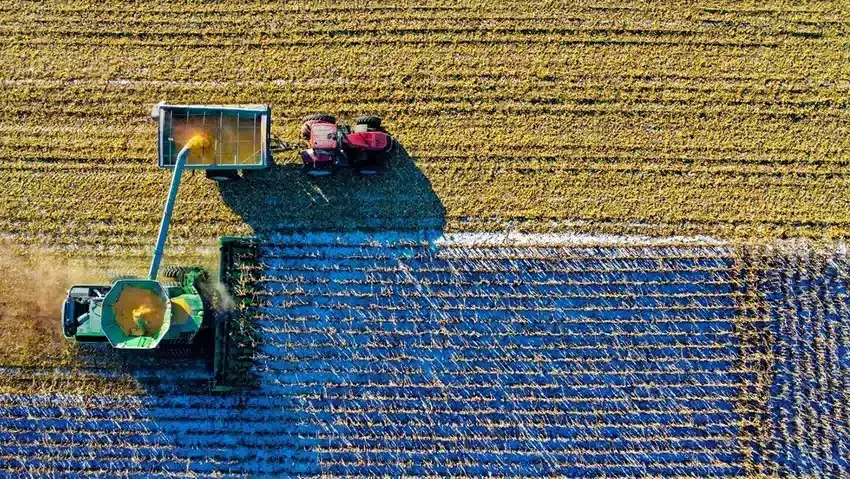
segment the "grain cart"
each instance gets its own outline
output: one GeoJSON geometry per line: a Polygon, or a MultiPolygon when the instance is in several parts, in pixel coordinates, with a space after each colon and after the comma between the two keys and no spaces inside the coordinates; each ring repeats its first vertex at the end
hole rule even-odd
{"type": "Polygon", "coordinates": [[[152,109],[151,118],[158,123],[158,165],[163,168],[174,168],[178,153],[188,140],[199,132],[204,132],[210,141],[207,147],[192,150],[187,159],[185,168],[204,170],[207,178],[220,182],[238,179],[240,170],[255,170],[267,168],[272,161],[271,108],[267,105],[171,105],[161,102],[152,109]]]}
{"type": "MultiPolygon", "coordinates": [[[[212,106],[174,106],[158,105],[160,125],[159,134],[159,163],[161,167],[173,168],[173,174],[147,279],[120,279],[107,285],[75,285],[70,288],[62,310],[62,325],[64,336],[82,343],[107,342],[116,349],[152,349],[169,344],[191,344],[201,331],[214,330],[215,351],[214,364],[216,389],[227,389],[228,336],[229,318],[225,315],[215,316],[210,305],[213,298],[202,288],[208,273],[199,267],[170,267],[163,270],[168,282],[159,281],[158,274],[174,205],[184,168],[203,169],[228,175],[237,171],[236,167],[257,167],[267,165],[268,110],[254,107],[212,106]],[[263,135],[267,140],[248,140],[254,133],[240,133],[244,130],[263,135]],[[247,150],[240,150],[243,140],[247,141],[247,150]],[[240,151],[249,151],[245,156],[240,156],[240,151]],[[245,122],[254,126],[242,128],[245,122]],[[230,157],[234,162],[221,160],[230,157]]],[[[231,238],[221,243],[222,272],[239,243],[231,238]]]]}
{"type": "Polygon", "coordinates": [[[330,175],[335,167],[352,167],[364,175],[374,175],[384,167],[389,153],[394,147],[395,141],[381,126],[382,118],[372,115],[362,116],[357,119],[354,127],[338,123],[334,116],[323,114],[313,114],[303,117],[301,131],[303,139],[307,140],[309,148],[301,153],[303,166],[306,173],[313,176],[330,175]]]}

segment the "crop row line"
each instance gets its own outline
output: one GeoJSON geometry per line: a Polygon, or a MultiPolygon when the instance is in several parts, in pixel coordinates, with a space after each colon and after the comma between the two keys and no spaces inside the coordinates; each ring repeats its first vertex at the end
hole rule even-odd
{"type": "Polygon", "coordinates": [[[385,20],[374,26],[364,26],[363,22],[351,23],[337,27],[303,28],[303,24],[287,29],[265,30],[255,24],[248,26],[243,23],[231,24],[239,27],[231,29],[217,25],[208,25],[200,22],[193,25],[182,24],[165,32],[159,27],[147,28],[136,22],[124,24],[119,30],[93,23],[89,26],[69,20],[51,24],[46,28],[38,23],[26,24],[0,25],[0,33],[20,37],[52,38],[59,37],[113,38],[128,37],[134,39],[158,38],[173,34],[185,42],[191,42],[198,39],[219,38],[249,39],[254,40],[295,39],[319,37],[336,39],[365,36],[380,41],[381,37],[414,35],[421,36],[436,34],[444,35],[491,34],[566,36],[602,36],[615,35],[689,38],[703,36],[713,39],[719,34],[726,33],[727,37],[751,39],[801,35],[820,38],[826,35],[825,31],[794,30],[782,29],[765,34],[763,30],[757,33],[711,25],[695,28],[653,27],[644,28],[625,25],[606,27],[599,26],[583,27],[579,26],[569,27],[564,19],[552,21],[550,26],[542,26],[547,23],[543,18],[530,19],[526,25],[516,24],[499,25],[494,22],[476,21],[476,25],[462,24],[450,27],[444,19],[436,23],[432,20],[422,25],[408,26],[395,25],[385,20]]]}
{"type": "Polygon", "coordinates": [[[542,293],[538,292],[522,293],[512,288],[491,288],[492,292],[482,291],[446,291],[435,288],[429,291],[423,291],[419,289],[386,288],[378,291],[364,291],[330,288],[320,291],[309,291],[302,288],[288,289],[284,288],[266,289],[261,286],[254,292],[258,298],[268,297],[281,298],[295,297],[329,299],[334,298],[390,298],[398,300],[427,298],[442,299],[490,299],[554,301],[568,299],[625,299],[636,301],[647,299],[735,299],[741,295],[736,292],[685,292],[677,293],[649,292],[637,293],[633,291],[582,293],[552,292],[542,293]]]}
{"type": "MultiPolygon", "coordinates": [[[[671,274],[680,273],[703,274],[728,274],[735,271],[733,266],[721,267],[702,266],[680,267],[673,265],[655,268],[619,267],[593,267],[578,265],[572,268],[557,267],[543,262],[534,261],[534,264],[525,264],[513,266],[509,264],[478,264],[451,264],[447,266],[427,266],[423,265],[416,268],[386,265],[379,261],[373,263],[365,262],[362,268],[329,264],[321,264],[314,266],[303,264],[295,264],[291,266],[265,266],[263,271],[273,274],[277,271],[283,271],[294,274],[318,272],[324,273],[341,272],[362,272],[370,275],[414,273],[418,275],[423,274],[443,273],[452,276],[456,276],[464,274],[498,274],[522,272],[526,274],[544,274],[551,275],[575,273],[588,274],[671,274]]],[[[553,260],[552,263],[565,262],[564,260],[553,260]]],[[[398,258],[399,262],[411,260],[398,258]]],[[[488,258],[489,262],[496,263],[493,259],[488,258]]],[[[729,283],[734,281],[730,274],[729,283]]]]}
{"type": "MultiPolygon", "coordinates": [[[[177,418],[201,420],[205,417],[212,420],[222,417],[237,416],[249,421],[276,414],[283,414],[286,409],[282,406],[301,401],[323,400],[420,401],[493,401],[498,398],[507,404],[522,401],[555,402],[567,400],[563,395],[543,396],[538,391],[526,395],[511,391],[512,388],[504,387],[497,391],[491,390],[486,393],[458,393],[434,389],[436,393],[430,396],[417,388],[411,392],[405,388],[396,388],[392,394],[360,391],[364,388],[341,388],[330,385],[321,390],[309,389],[305,392],[282,395],[252,397],[249,403],[238,407],[216,401],[215,397],[203,394],[192,396],[180,396],[184,400],[175,400],[171,395],[162,397],[150,396],[129,399],[111,398],[94,406],[84,405],[67,406],[66,402],[49,406],[21,406],[20,402],[0,404],[4,410],[23,411],[22,415],[4,414],[6,419],[19,419],[23,417],[91,419],[95,418],[148,419],[152,420],[165,416],[177,418]],[[46,409],[56,410],[56,414],[43,411],[46,409]],[[207,416],[198,416],[198,412],[207,416]]],[[[633,408],[637,412],[646,410],[641,404],[659,403],[666,409],[655,409],[669,411],[680,407],[683,413],[745,411],[737,406],[738,395],[708,394],[697,399],[689,398],[661,398],[651,395],[643,398],[623,397],[569,397],[568,401],[576,407],[593,408],[598,404],[603,409],[633,408]],[[717,408],[715,403],[720,403],[725,408],[717,408]]],[[[492,427],[515,427],[511,421],[490,423],[492,427]]],[[[541,423],[540,427],[552,427],[541,423]]]]}
{"type": "MultiPolygon", "coordinates": [[[[526,46],[543,45],[548,47],[591,46],[631,46],[710,47],[733,49],[761,49],[776,48],[782,45],[782,41],[742,41],[708,40],[676,41],[616,38],[554,38],[535,35],[515,36],[507,35],[497,37],[481,32],[477,37],[461,38],[448,36],[442,37],[435,36],[424,40],[417,34],[399,35],[394,37],[341,39],[329,35],[317,37],[312,40],[267,40],[263,39],[247,40],[241,39],[208,41],[201,39],[183,42],[181,46],[203,51],[221,48],[283,48],[323,46],[331,42],[339,47],[376,46],[390,46],[402,48],[406,46],[435,46],[480,45],[491,47],[501,45],[513,45],[526,46]]],[[[162,34],[159,41],[131,38],[117,38],[99,35],[59,38],[39,37],[35,38],[21,37],[9,37],[0,39],[0,45],[19,48],[24,47],[89,47],[93,39],[97,39],[98,45],[109,47],[169,47],[174,44],[168,36],[162,34]]]]}

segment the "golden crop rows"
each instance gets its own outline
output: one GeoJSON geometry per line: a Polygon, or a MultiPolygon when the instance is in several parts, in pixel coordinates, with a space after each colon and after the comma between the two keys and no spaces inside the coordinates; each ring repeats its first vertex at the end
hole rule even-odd
{"type": "Polygon", "coordinates": [[[276,155],[277,167],[242,184],[221,189],[198,175],[189,175],[180,193],[173,232],[175,244],[203,243],[220,234],[296,228],[366,228],[443,226],[448,229],[500,229],[509,225],[528,231],[579,230],[657,234],[708,233],[723,235],[844,237],[850,232],[847,95],[850,91],[845,12],[828,3],[690,4],[650,2],[634,6],[606,3],[594,6],[534,4],[523,6],[426,3],[385,5],[375,2],[340,9],[334,3],[311,2],[309,6],[226,3],[141,2],[130,6],[108,2],[0,3],[0,90],[4,100],[0,105],[0,228],[15,240],[50,245],[142,246],[154,236],[169,174],[155,167],[155,127],[145,119],[150,106],[163,98],[172,103],[270,103],[273,109],[275,135],[294,142],[300,115],[322,110],[348,118],[364,112],[379,113],[406,149],[393,170],[380,182],[343,177],[316,183],[302,178],[295,152],[276,155]]]}

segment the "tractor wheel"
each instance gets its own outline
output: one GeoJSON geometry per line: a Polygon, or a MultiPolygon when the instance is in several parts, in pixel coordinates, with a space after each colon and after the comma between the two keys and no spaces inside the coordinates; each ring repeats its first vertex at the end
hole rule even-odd
{"type": "Polygon", "coordinates": [[[304,140],[309,140],[311,135],[311,131],[310,122],[315,121],[325,122],[330,123],[336,123],[336,119],[334,116],[326,114],[317,113],[315,114],[311,114],[304,117],[302,119],[301,135],[304,140]]]}
{"type": "Polygon", "coordinates": [[[365,115],[360,117],[356,119],[356,124],[360,124],[365,125],[370,128],[377,129],[381,128],[382,118],[375,115],[365,115]]]}
{"type": "Polygon", "coordinates": [[[302,122],[315,121],[325,122],[330,123],[336,123],[336,120],[334,116],[326,114],[317,113],[315,114],[311,114],[306,116],[302,118],[302,122]]]}
{"type": "Polygon", "coordinates": [[[307,175],[313,177],[317,177],[328,176],[332,174],[332,171],[329,169],[316,168],[310,165],[305,164],[302,168],[303,172],[307,175]]]}

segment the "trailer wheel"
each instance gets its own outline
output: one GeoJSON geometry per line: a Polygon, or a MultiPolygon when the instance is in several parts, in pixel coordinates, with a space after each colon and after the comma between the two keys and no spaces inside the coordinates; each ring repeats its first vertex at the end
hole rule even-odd
{"type": "Polygon", "coordinates": [[[365,115],[358,118],[357,117],[356,124],[360,124],[365,125],[370,128],[377,129],[381,128],[382,118],[376,115],[365,115]]]}
{"type": "Polygon", "coordinates": [[[220,183],[238,180],[240,177],[238,171],[234,170],[222,170],[210,169],[205,171],[206,176],[207,178],[220,183]]]}

